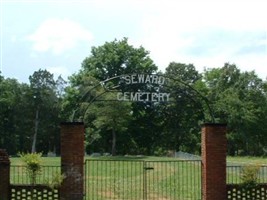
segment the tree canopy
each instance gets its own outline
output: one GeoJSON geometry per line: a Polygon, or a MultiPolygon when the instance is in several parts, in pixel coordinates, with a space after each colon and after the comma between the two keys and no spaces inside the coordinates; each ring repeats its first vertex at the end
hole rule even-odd
{"type": "Polygon", "coordinates": [[[52,151],[59,153],[59,125],[61,121],[84,121],[86,128],[86,153],[98,152],[124,155],[125,154],[164,155],[170,150],[200,153],[200,125],[205,122],[213,120],[218,123],[227,123],[228,153],[232,155],[258,155],[262,156],[267,154],[267,129],[265,125],[267,121],[267,80],[260,79],[254,71],[246,72],[240,70],[235,64],[227,63],[220,67],[206,69],[202,72],[197,71],[194,65],[177,62],[170,62],[165,72],[159,72],[157,66],[150,57],[149,52],[142,47],[135,47],[129,44],[127,38],[104,43],[102,46],[92,47],[90,54],[82,61],[81,68],[66,81],[60,77],[56,79],[49,71],[41,69],[34,72],[29,78],[29,84],[19,83],[16,79],[6,78],[0,74],[0,148],[6,148],[11,155],[24,151],[37,151],[45,153],[52,151]],[[139,92],[156,92],[160,91],[170,94],[170,102],[132,101],[117,101],[117,93],[126,91],[134,93],[139,92]],[[129,74],[156,74],[169,78],[165,85],[141,84],[124,84],[121,77],[112,79],[114,77],[129,74]]]}

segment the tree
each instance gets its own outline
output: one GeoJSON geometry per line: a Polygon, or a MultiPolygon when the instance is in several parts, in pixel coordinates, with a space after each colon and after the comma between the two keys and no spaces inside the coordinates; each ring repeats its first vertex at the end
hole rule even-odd
{"type": "MultiPolygon", "coordinates": [[[[89,110],[93,111],[97,114],[93,116],[89,116],[91,112],[86,112],[83,107],[88,103],[88,99],[93,99],[94,95],[99,94],[98,88],[94,88],[94,86],[99,84],[100,82],[113,77],[125,74],[136,73],[145,73],[149,74],[156,72],[157,68],[149,56],[149,52],[142,47],[136,48],[128,44],[127,38],[120,40],[115,40],[111,42],[107,42],[103,45],[98,47],[93,47],[91,51],[91,55],[82,62],[82,67],[79,73],[72,76],[70,80],[71,82],[71,86],[67,88],[66,95],[67,99],[64,103],[66,111],[70,114],[75,114],[75,119],[78,120],[83,119],[85,122],[87,127],[91,127],[100,130],[105,131],[112,130],[112,141],[113,148],[118,135],[122,135],[118,133],[124,132],[127,118],[123,119],[124,116],[128,116],[130,112],[128,104],[120,102],[112,102],[106,103],[102,102],[100,106],[93,106],[90,104],[89,110]],[[73,112],[70,112],[71,108],[73,112]]],[[[110,98],[114,98],[111,92],[106,94],[106,95],[100,97],[106,100],[110,100],[110,98]]],[[[115,154],[114,147],[111,153],[115,154]]],[[[108,84],[114,84],[111,80],[108,84]]]]}
{"type": "Polygon", "coordinates": [[[201,79],[201,75],[196,70],[194,65],[192,64],[187,64],[181,63],[171,62],[166,69],[165,75],[171,78],[178,79],[190,85],[190,84],[194,84],[197,81],[201,79]]]}
{"type": "MultiPolygon", "coordinates": [[[[95,86],[98,81],[93,77],[87,77],[84,79],[84,83],[81,88],[84,94],[83,98],[83,102],[80,109],[81,113],[84,113],[83,117],[83,121],[86,122],[89,127],[91,127],[91,133],[86,133],[92,135],[100,135],[100,133],[104,134],[106,132],[111,132],[112,140],[111,144],[112,146],[111,151],[113,156],[116,156],[116,151],[117,135],[127,129],[128,120],[130,116],[131,110],[131,106],[129,103],[125,103],[114,101],[116,95],[112,92],[106,91],[102,86],[96,87],[95,86]],[[94,102],[94,98],[98,98],[96,97],[101,96],[101,101],[94,102]]],[[[92,136],[98,139],[102,137],[98,137],[92,136]]],[[[112,83],[108,84],[112,86],[112,83]]]]}
{"type": "Polygon", "coordinates": [[[96,47],[92,47],[91,55],[85,59],[82,63],[82,69],[79,75],[81,76],[85,75],[85,76],[89,75],[94,77],[99,80],[105,80],[109,78],[124,74],[137,73],[145,73],[149,74],[155,72],[157,69],[156,65],[152,61],[149,56],[149,52],[142,47],[136,48],[128,44],[128,40],[129,39],[125,38],[119,41],[115,40],[111,42],[107,42],[102,46],[96,47]]]}
{"type": "Polygon", "coordinates": [[[194,153],[199,152],[199,148],[198,144],[200,143],[199,132],[199,123],[205,120],[204,117],[205,112],[204,109],[206,102],[202,100],[204,99],[201,93],[197,87],[199,82],[201,81],[201,75],[197,72],[193,64],[187,64],[171,62],[166,69],[165,76],[169,77],[169,81],[167,85],[168,92],[171,93],[172,99],[172,103],[162,108],[162,117],[164,120],[163,126],[164,125],[165,138],[169,138],[166,142],[168,148],[171,149],[180,150],[194,153]]]}
{"type": "Polygon", "coordinates": [[[231,155],[237,154],[241,152],[246,155],[259,155],[263,153],[264,142],[266,141],[265,131],[262,127],[263,119],[266,119],[264,113],[265,113],[264,108],[266,108],[266,98],[263,92],[263,81],[257,77],[254,72],[242,72],[233,64],[226,63],[222,68],[213,69],[206,71],[204,75],[206,84],[209,90],[208,97],[213,103],[213,105],[218,122],[228,123],[228,148],[231,155]]]}
{"type": "Polygon", "coordinates": [[[47,70],[43,70],[39,69],[39,70],[34,72],[29,78],[30,82],[30,86],[32,93],[32,98],[34,99],[33,104],[35,111],[35,120],[33,140],[32,147],[32,153],[36,152],[36,148],[37,136],[39,128],[40,117],[40,113],[41,109],[44,113],[49,113],[47,112],[54,110],[52,109],[51,109],[57,100],[56,93],[56,84],[53,77],[53,74],[49,73],[47,70]]]}
{"type": "Polygon", "coordinates": [[[118,133],[122,133],[127,130],[127,127],[131,112],[130,105],[127,103],[123,103],[116,101],[110,101],[105,103],[104,104],[106,105],[103,105],[103,102],[98,104],[93,107],[92,111],[95,111],[96,115],[96,117],[94,121],[93,122],[94,127],[98,130],[103,130],[103,127],[107,132],[111,131],[112,137],[112,146],[111,150],[112,156],[116,156],[116,151],[117,137],[118,133]]]}
{"type": "Polygon", "coordinates": [[[19,99],[20,90],[20,86],[18,82],[14,79],[5,79],[0,77],[0,135],[1,133],[0,141],[0,145],[1,147],[6,149],[11,153],[15,153],[17,149],[17,145],[18,141],[15,133],[17,128],[15,123],[17,118],[16,113],[18,109],[19,99]]]}

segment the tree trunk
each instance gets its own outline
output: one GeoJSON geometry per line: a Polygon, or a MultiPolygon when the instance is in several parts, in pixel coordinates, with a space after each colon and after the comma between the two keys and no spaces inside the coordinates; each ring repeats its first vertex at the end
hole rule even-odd
{"type": "Polygon", "coordinates": [[[114,128],[112,128],[112,156],[116,156],[116,133],[114,128]]]}
{"type": "Polygon", "coordinates": [[[36,151],[36,144],[37,136],[39,121],[39,109],[38,107],[36,111],[35,122],[35,132],[34,133],[32,147],[32,151],[30,152],[35,153],[36,151]]]}

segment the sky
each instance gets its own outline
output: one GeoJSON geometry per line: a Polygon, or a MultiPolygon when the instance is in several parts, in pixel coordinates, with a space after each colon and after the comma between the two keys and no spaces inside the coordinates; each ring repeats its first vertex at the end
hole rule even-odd
{"type": "Polygon", "coordinates": [[[115,39],[120,40],[127,36],[129,44],[137,48],[142,46],[150,52],[150,56],[158,67],[163,72],[170,62],[176,62],[194,65],[199,72],[209,68],[222,67],[225,63],[236,64],[241,71],[250,71],[254,70],[259,77],[266,81],[267,73],[267,0],[226,0],[222,1],[216,0],[82,0],[73,1],[69,0],[46,0],[26,1],[0,0],[0,32],[1,38],[0,51],[0,74],[6,78],[15,78],[20,82],[29,82],[28,77],[40,69],[45,69],[53,73],[55,78],[61,75],[65,78],[79,71],[83,60],[90,55],[92,46],[100,46],[115,39]]]}

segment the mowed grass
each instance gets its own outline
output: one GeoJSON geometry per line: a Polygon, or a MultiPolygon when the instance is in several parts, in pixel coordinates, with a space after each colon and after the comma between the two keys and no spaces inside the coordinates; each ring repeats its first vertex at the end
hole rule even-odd
{"type": "MultiPolygon", "coordinates": [[[[183,162],[176,158],[158,157],[134,156],[122,156],[120,157],[85,157],[86,166],[85,167],[85,189],[87,199],[105,200],[108,199],[121,199],[126,200],[135,199],[139,200],[144,199],[159,199],[164,200],[175,199],[200,199],[201,193],[200,162],[183,162]]],[[[52,158],[48,157],[43,157],[42,161],[43,169],[43,173],[49,165],[60,166],[60,158],[56,157],[52,158]]],[[[11,166],[22,166],[23,164],[19,158],[11,158],[11,166]]],[[[13,177],[23,175],[15,174],[13,173],[13,177]]],[[[47,175],[48,179],[51,175],[47,175]]]]}
{"type": "MultiPolygon", "coordinates": [[[[140,157],[135,156],[131,156],[125,157],[126,156],[106,157],[93,157],[87,156],[89,157],[85,157],[85,159],[98,160],[98,159],[105,160],[135,160],[154,161],[164,161],[177,160],[177,158],[162,157],[144,156],[138,156],[140,157]]],[[[227,156],[227,162],[234,163],[242,165],[243,164],[256,164],[267,165],[267,157],[233,157],[229,156],[228,158],[227,156]]],[[[60,157],[42,157],[42,162],[41,164],[45,166],[60,166],[60,157]]],[[[12,157],[10,158],[11,162],[11,165],[23,165],[23,163],[19,157],[12,157]]]]}
{"type": "MultiPolygon", "coordinates": [[[[165,157],[147,156],[114,156],[116,157],[108,156],[94,157],[88,156],[84,156],[85,160],[89,159],[92,160],[108,160],[122,160],[120,161],[130,160],[135,161],[133,160],[146,161],[170,161],[181,160],[177,158],[165,157]]],[[[61,158],[59,157],[42,157],[41,165],[44,166],[60,166],[61,164],[61,158]]],[[[25,165],[21,159],[20,157],[10,157],[11,165],[13,165],[20,166],[25,165]]]]}
{"type": "MultiPolygon", "coordinates": [[[[184,162],[176,158],[137,156],[118,156],[116,157],[85,157],[85,190],[87,199],[105,200],[106,199],[121,199],[125,200],[158,199],[164,200],[179,199],[201,199],[201,171],[200,162],[193,162],[186,161],[184,162]]],[[[42,176],[39,180],[40,184],[45,179],[52,177],[54,172],[60,170],[60,157],[43,157],[42,160],[43,169],[42,176]],[[49,166],[57,166],[57,168],[50,169],[49,166]]],[[[236,165],[257,164],[267,164],[267,158],[248,157],[228,157],[227,161],[236,165]]],[[[240,168],[233,168],[233,170],[227,172],[227,183],[236,183],[240,182],[240,168]]],[[[11,170],[11,177],[13,177],[13,182],[17,182],[16,177],[20,179],[27,179],[25,174],[21,168],[19,172],[11,170]]],[[[23,166],[24,164],[20,158],[11,158],[11,166],[23,166]]]]}
{"type": "MultiPolygon", "coordinates": [[[[41,165],[44,166],[60,166],[60,157],[42,157],[41,165]]],[[[20,166],[25,165],[23,161],[22,161],[20,157],[11,157],[10,159],[11,163],[11,167],[12,165],[15,166],[13,165],[20,166]]]]}
{"type": "MultiPolygon", "coordinates": [[[[42,184],[47,182],[53,178],[55,176],[60,173],[60,157],[42,157],[41,166],[44,166],[41,168],[41,172],[37,175],[36,179],[36,183],[38,184],[42,184]]],[[[24,163],[20,157],[12,157],[10,158],[11,164],[10,172],[11,182],[13,184],[30,184],[30,180],[28,175],[27,172],[25,163],[24,163]]]]}
{"type": "Polygon", "coordinates": [[[249,165],[247,164],[262,165],[267,165],[267,157],[250,157],[246,156],[242,157],[229,157],[231,156],[227,157],[227,161],[231,163],[241,164],[242,166],[242,164],[249,165]]]}
{"type": "Polygon", "coordinates": [[[244,168],[244,166],[255,166],[259,167],[258,176],[258,182],[261,183],[267,183],[267,158],[261,157],[227,157],[228,166],[227,169],[227,182],[230,183],[238,183],[236,184],[242,183],[242,178],[241,180],[242,175],[242,171],[244,168]]]}
{"type": "Polygon", "coordinates": [[[116,159],[112,158],[98,159],[90,159],[86,161],[86,187],[87,199],[95,199],[99,200],[112,199],[135,199],[139,200],[144,199],[160,199],[164,200],[175,199],[201,199],[201,178],[200,169],[201,163],[198,161],[182,161],[177,159],[161,158],[156,159],[155,157],[143,158],[138,159],[135,157],[131,158],[127,157],[116,159]]]}

